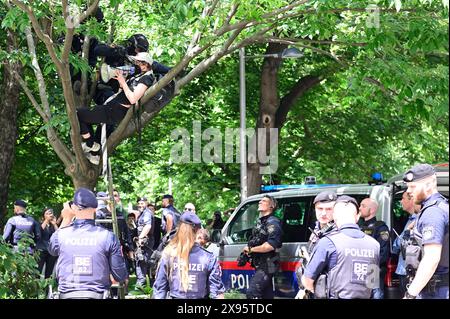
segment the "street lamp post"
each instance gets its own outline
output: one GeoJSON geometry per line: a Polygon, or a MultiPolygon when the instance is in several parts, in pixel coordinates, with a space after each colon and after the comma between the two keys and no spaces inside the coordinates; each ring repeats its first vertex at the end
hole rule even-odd
{"type": "Polygon", "coordinates": [[[269,54],[249,56],[245,56],[245,50],[243,46],[239,51],[240,97],[240,180],[241,202],[247,198],[247,156],[246,133],[246,93],[245,70],[245,59],[248,58],[271,57],[284,59],[287,58],[299,58],[303,56],[302,52],[296,48],[286,48],[281,52],[273,54],[269,54]]]}

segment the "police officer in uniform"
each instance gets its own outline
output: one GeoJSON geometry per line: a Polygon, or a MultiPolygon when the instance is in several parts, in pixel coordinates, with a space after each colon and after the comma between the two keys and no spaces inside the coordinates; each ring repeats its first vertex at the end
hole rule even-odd
{"type": "Polygon", "coordinates": [[[334,205],[338,195],[333,191],[323,191],[316,196],[313,201],[313,204],[315,208],[316,220],[314,229],[308,241],[307,250],[310,255],[313,250],[319,239],[329,232],[336,230],[336,228],[333,219],[333,211],[334,205]]]}
{"type": "Polygon", "coordinates": [[[174,200],[173,196],[169,194],[163,195],[162,204],[163,209],[162,214],[162,229],[165,234],[170,234],[171,231],[177,227],[177,224],[180,217],[180,214],[178,210],[173,206],[174,200]]]}
{"type": "Polygon", "coordinates": [[[332,216],[339,231],[328,234],[321,238],[315,248],[302,278],[302,282],[306,289],[314,293],[315,298],[344,299],[352,299],[356,298],[369,299],[373,288],[378,280],[379,244],[376,240],[362,232],[357,225],[359,215],[357,202],[353,197],[342,195],[336,201],[332,216]]]}
{"type": "Polygon", "coordinates": [[[409,272],[408,276],[414,276],[413,280],[408,286],[405,298],[410,299],[416,298],[427,299],[449,299],[449,293],[449,207],[448,200],[441,195],[437,190],[437,181],[434,168],[428,164],[420,164],[415,166],[406,172],[403,179],[408,184],[407,192],[413,199],[415,204],[421,204],[421,210],[417,218],[413,231],[413,239],[408,247],[406,247],[406,254],[405,263],[409,272]]]}
{"type": "Polygon", "coordinates": [[[61,214],[63,218],[61,227],[51,236],[48,251],[54,256],[59,256],[56,268],[56,276],[58,283],[59,299],[103,299],[108,295],[111,284],[110,273],[116,281],[123,283],[128,277],[126,266],[120,248],[120,242],[114,234],[105,228],[95,225],[94,214],[98,204],[95,194],[86,188],[80,188],[74,193],[73,204],[65,203],[61,214]]]}
{"type": "Polygon", "coordinates": [[[152,253],[152,249],[154,245],[154,238],[153,234],[154,228],[154,223],[153,214],[147,206],[147,200],[144,196],[138,199],[138,210],[140,213],[137,219],[137,230],[138,236],[136,244],[138,246],[135,254],[136,266],[136,275],[137,277],[136,288],[140,288],[146,286],[146,276],[149,270],[149,261],[152,253]]]}
{"type": "Polygon", "coordinates": [[[185,212],[180,218],[180,223],[175,235],[163,251],[162,257],[158,266],[156,278],[153,288],[153,298],[158,299],[164,299],[168,298],[179,299],[203,299],[208,298],[219,299],[223,299],[223,294],[225,290],[221,277],[221,270],[217,258],[210,252],[202,248],[195,240],[197,231],[201,228],[201,222],[198,216],[192,212],[185,212]]]}
{"type": "MultiPolygon", "coordinates": [[[[16,252],[19,248],[17,247],[19,240],[23,237],[25,233],[30,235],[34,239],[35,243],[39,242],[41,235],[41,230],[40,226],[34,218],[26,214],[26,210],[27,204],[25,201],[19,199],[14,202],[14,212],[15,216],[9,218],[5,226],[3,235],[3,239],[8,243],[12,244],[16,252]]],[[[32,253],[34,247],[28,247],[28,252],[32,253]]]]}
{"type": "Polygon", "coordinates": [[[248,299],[273,299],[274,295],[272,281],[273,275],[278,269],[279,254],[275,250],[282,247],[282,229],[280,220],[272,214],[276,208],[276,200],[267,194],[259,201],[258,208],[260,215],[256,226],[253,230],[252,235],[246,247],[244,247],[243,252],[251,257],[252,266],[256,269],[256,272],[250,281],[247,296],[248,299]]]}
{"type": "Polygon", "coordinates": [[[389,240],[390,236],[389,229],[385,222],[376,219],[376,213],[378,209],[378,203],[374,200],[370,198],[366,198],[360,202],[360,213],[361,217],[360,224],[360,229],[366,234],[372,237],[378,241],[380,245],[380,287],[373,290],[373,299],[384,299],[384,280],[387,270],[387,264],[390,252],[389,240]]]}

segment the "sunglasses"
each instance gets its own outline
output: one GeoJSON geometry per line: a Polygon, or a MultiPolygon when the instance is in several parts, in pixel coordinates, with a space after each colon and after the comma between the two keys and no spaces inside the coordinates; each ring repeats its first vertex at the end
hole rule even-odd
{"type": "Polygon", "coordinates": [[[191,208],[186,208],[185,206],[185,210],[190,211],[195,211],[195,210],[191,208]]]}

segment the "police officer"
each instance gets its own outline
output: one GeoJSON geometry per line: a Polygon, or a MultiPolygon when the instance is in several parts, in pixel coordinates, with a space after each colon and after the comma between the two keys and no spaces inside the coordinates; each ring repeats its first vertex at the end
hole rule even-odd
{"type": "Polygon", "coordinates": [[[144,196],[138,199],[138,207],[139,215],[137,219],[137,231],[138,237],[136,242],[137,248],[135,255],[136,265],[136,275],[137,277],[136,288],[141,288],[145,286],[146,282],[146,276],[149,270],[149,262],[154,244],[153,229],[154,231],[153,213],[147,208],[147,200],[144,196]]]}
{"type": "Polygon", "coordinates": [[[276,200],[267,194],[258,202],[258,210],[260,214],[256,227],[253,230],[252,235],[246,247],[244,247],[243,252],[251,257],[252,265],[256,270],[256,272],[250,281],[247,296],[248,299],[273,299],[274,295],[272,281],[273,275],[278,269],[278,263],[279,257],[276,249],[281,248],[282,244],[282,229],[280,220],[272,214],[276,208],[276,200]]]}
{"type": "Polygon", "coordinates": [[[196,233],[201,227],[201,222],[198,216],[192,212],[185,212],[180,218],[180,224],[174,237],[163,251],[162,257],[158,266],[156,278],[153,288],[153,298],[158,299],[164,299],[168,297],[175,299],[203,299],[207,298],[222,299],[225,289],[221,279],[221,270],[217,258],[211,253],[204,249],[195,241],[196,233]]]}
{"type": "MultiPolygon", "coordinates": [[[[3,239],[8,243],[12,244],[14,248],[14,251],[18,251],[18,246],[19,240],[27,234],[31,236],[35,243],[39,242],[41,237],[41,231],[40,226],[34,218],[26,214],[27,203],[23,200],[18,199],[14,203],[14,212],[15,216],[9,218],[5,226],[3,235],[3,239]]],[[[34,251],[34,244],[27,249],[30,254],[34,251]]]]}
{"type": "Polygon", "coordinates": [[[376,240],[362,232],[358,227],[357,222],[359,217],[357,201],[352,197],[343,195],[337,198],[333,212],[333,218],[339,230],[326,235],[320,239],[315,248],[302,278],[304,287],[315,294],[315,298],[346,299],[360,298],[369,299],[373,288],[378,280],[379,244],[376,240]]]}
{"type": "Polygon", "coordinates": [[[180,214],[178,210],[173,206],[174,200],[173,196],[169,194],[163,195],[162,204],[163,209],[162,214],[162,229],[165,234],[170,234],[171,231],[177,227],[177,224],[180,217],[180,214]]]}
{"type": "Polygon", "coordinates": [[[376,213],[378,209],[378,203],[374,200],[370,198],[366,198],[361,201],[360,208],[361,221],[360,228],[364,233],[372,237],[378,241],[380,245],[380,287],[373,290],[373,299],[384,299],[384,280],[387,270],[387,264],[390,252],[389,240],[390,236],[389,229],[385,222],[376,219],[376,213]]]}
{"type": "Polygon", "coordinates": [[[113,233],[103,227],[95,226],[94,214],[98,204],[95,194],[86,188],[80,188],[74,193],[73,203],[65,203],[61,213],[63,220],[60,228],[52,235],[49,245],[49,253],[55,256],[59,256],[56,268],[56,276],[58,283],[59,299],[102,299],[108,294],[111,284],[110,273],[116,281],[123,283],[127,278],[127,272],[119,241],[113,233]]]}
{"type": "Polygon", "coordinates": [[[318,241],[324,234],[336,229],[333,219],[333,211],[334,205],[338,195],[333,191],[323,191],[316,196],[313,201],[313,204],[315,208],[316,220],[314,229],[308,241],[307,250],[310,255],[318,241]]]}
{"type": "Polygon", "coordinates": [[[409,239],[417,217],[418,212],[420,212],[421,206],[414,204],[414,200],[410,197],[406,191],[402,195],[401,205],[403,210],[409,214],[408,219],[401,234],[396,238],[392,245],[392,252],[399,255],[398,260],[397,266],[395,272],[399,279],[399,287],[402,296],[406,293],[407,279],[405,264],[404,254],[402,251],[403,243],[409,239]]]}
{"type": "Polygon", "coordinates": [[[448,271],[449,267],[449,207],[448,200],[443,197],[437,190],[437,181],[434,168],[428,164],[420,164],[413,167],[405,173],[403,180],[408,184],[407,192],[413,199],[415,204],[421,204],[421,210],[417,218],[413,231],[413,244],[406,248],[406,264],[412,271],[408,275],[415,275],[407,290],[405,298],[410,299],[414,298],[429,299],[449,299],[449,275],[448,271]],[[417,255],[411,254],[416,251],[417,255]]]}

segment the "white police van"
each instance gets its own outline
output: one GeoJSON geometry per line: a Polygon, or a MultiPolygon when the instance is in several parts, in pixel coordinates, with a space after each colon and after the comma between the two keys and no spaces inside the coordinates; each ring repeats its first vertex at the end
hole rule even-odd
{"type": "MultiPolygon", "coordinates": [[[[306,246],[310,233],[315,221],[314,207],[312,203],[315,196],[322,191],[329,190],[335,191],[339,195],[348,195],[357,199],[359,203],[365,198],[370,197],[379,203],[376,219],[385,221],[390,229],[394,228],[398,234],[403,230],[407,215],[402,212],[400,203],[401,197],[406,188],[402,179],[402,175],[397,175],[387,182],[376,184],[316,185],[282,186],[273,186],[267,190],[274,190],[267,193],[278,200],[278,208],[274,214],[282,220],[283,230],[283,245],[279,251],[281,259],[280,270],[274,277],[274,289],[276,297],[287,298],[294,298],[298,290],[298,283],[294,271],[300,266],[299,255],[301,246],[306,246]]],[[[237,267],[237,258],[246,244],[259,216],[257,209],[259,200],[265,195],[261,194],[249,197],[238,206],[223,227],[218,245],[210,245],[216,248],[222,270],[222,279],[227,290],[236,289],[244,293],[249,286],[249,281],[255,270],[249,266],[237,267]]],[[[439,191],[447,197],[449,196],[449,184],[448,163],[435,166],[437,172],[439,191]]],[[[395,257],[389,263],[385,281],[388,299],[396,293],[388,290],[394,290],[397,282],[393,273],[395,269],[395,257]]]]}

